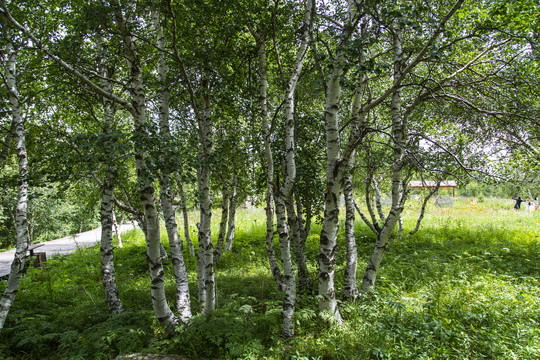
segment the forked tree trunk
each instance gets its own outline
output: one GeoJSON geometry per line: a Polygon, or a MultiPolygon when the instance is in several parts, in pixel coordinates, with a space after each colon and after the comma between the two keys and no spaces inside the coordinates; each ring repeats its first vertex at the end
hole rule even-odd
{"type": "Polygon", "coordinates": [[[101,255],[101,262],[102,282],[104,287],[105,297],[105,301],[110,311],[114,314],[122,313],[124,309],[117,290],[114,266],[114,249],[112,241],[113,215],[113,199],[114,183],[116,176],[116,170],[109,165],[106,167],[106,173],[102,188],[101,219],[101,243],[100,247],[101,255]]]}
{"type": "MultiPolygon", "coordinates": [[[[182,251],[181,242],[179,238],[174,208],[172,203],[171,182],[171,176],[168,170],[162,169],[159,179],[160,185],[160,197],[170,248],[176,284],[176,307],[182,321],[185,322],[191,317],[190,298],[187,270],[182,251]]],[[[159,114],[160,134],[166,145],[171,138],[169,124],[169,95],[167,79],[167,68],[165,55],[161,51],[158,58],[159,102],[159,114]]],[[[157,35],[157,44],[159,48],[164,48],[165,44],[164,34],[159,19],[158,13],[154,11],[153,16],[154,25],[157,35]]]]}
{"type": "MultiPolygon", "coordinates": [[[[392,200],[391,209],[380,232],[378,233],[374,249],[367,266],[362,283],[361,289],[364,291],[373,290],[380,265],[384,255],[387,250],[392,238],[392,234],[400,218],[406,194],[402,184],[403,180],[404,150],[406,135],[406,124],[404,124],[401,112],[401,92],[398,88],[392,95],[391,108],[393,146],[394,152],[393,156],[392,185],[392,200]]],[[[402,29],[397,29],[394,33],[393,49],[394,57],[394,82],[398,81],[402,74],[403,62],[403,56],[401,39],[402,29]]]]}
{"type": "Polygon", "coordinates": [[[238,183],[237,174],[233,174],[233,180],[231,185],[230,200],[228,210],[228,222],[226,239],[225,244],[225,250],[230,251],[232,250],[235,232],[235,221],[237,205],[238,195],[238,188],[237,190],[238,183]]]}
{"type": "MultiPolygon", "coordinates": [[[[153,180],[150,176],[146,164],[147,153],[143,150],[144,145],[141,141],[147,136],[146,129],[147,120],[146,115],[146,100],[142,76],[142,69],[139,57],[138,49],[129,29],[135,28],[131,18],[125,19],[116,1],[115,18],[123,40],[124,54],[126,58],[130,76],[128,89],[132,99],[132,114],[134,121],[135,142],[134,146],[135,156],[135,162],[141,202],[144,209],[144,218],[146,226],[147,258],[150,270],[152,302],[157,318],[168,333],[173,334],[178,322],[167,303],[164,284],[164,276],[161,251],[159,218],[155,203],[153,180]]],[[[134,8],[134,3],[130,2],[129,6],[134,8]]]]}
{"type": "Polygon", "coordinates": [[[21,114],[19,95],[16,83],[16,71],[17,55],[12,43],[8,42],[6,46],[7,60],[5,77],[9,100],[11,106],[13,129],[15,136],[16,150],[19,166],[19,181],[18,198],[15,216],[16,236],[17,234],[16,246],[16,250],[4,292],[0,300],[0,331],[2,330],[9,311],[14,301],[19,288],[20,281],[25,271],[26,258],[26,254],[28,246],[27,202],[28,198],[28,185],[27,181],[28,171],[28,162],[25,141],[25,128],[24,121],[21,114]]]}

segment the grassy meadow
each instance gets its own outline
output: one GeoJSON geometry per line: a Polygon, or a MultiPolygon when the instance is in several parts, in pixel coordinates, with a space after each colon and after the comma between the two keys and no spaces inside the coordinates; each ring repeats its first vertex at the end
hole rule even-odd
{"type": "MultiPolygon", "coordinates": [[[[282,295],[278,292],[268,269],[264,240],[265,230],[264,209],[239,209],[233,252],[225,252],[216,271],[218,309],[208,316],[195,316],[189,323],[178,328],[176,337],[166,337],[154,316],[151,304],[148,270],[142,233],[136,230],[123,235],[124,247],[114,252],[119,293],[127,312],[115,316],[108,313],[101,284],[99,246],[80,250],[74,254],[51,258],[44,269],[29,268],[0,337],[0,359],[111,359],[120,354],[134,352],[178,354],[193,358],[299,359],[540,359],[540,212],[512,211],[512,200],[487,199],[475,204],[469,199],[459,198],[452,208],[440,209],[430,203],[421,229],[415,235],[395,241],[385,256],[374,292],[365,294],[355,303],[341,302],[340,307],[346,325],[338,327],[327,315],[318,313],[316,291],[318,244],[321,225],[314,225],[306,246],[308,264],[313,282],[310,290],[298,296],[296,311],[296,337],[290,340],[280,337],[282,295]]],[[[359,258],[358,275],[359,284],[374,243],[374,235],[357,219],[356,232],[359,258]]],[[[193,313],[199,314],[199,305],[196,299],[196,260],[183,251],[189,271],[193,313]]],[[[336,261],[337,292],[341,293],[345,259],[342,222],[336,261]]],[[[405,231],[414,228],[419,204],[411,201],[404,215],[405,231]]],[[[171,262],[166,264],[167,289],[171,307],[174,302],[174,282],[171,262]]],[[[219,210],[214,213],[213,238],[217,237],[219,210]]],[[[195,230],[196,214],[192,214],[191,223],[195,230]]]]}

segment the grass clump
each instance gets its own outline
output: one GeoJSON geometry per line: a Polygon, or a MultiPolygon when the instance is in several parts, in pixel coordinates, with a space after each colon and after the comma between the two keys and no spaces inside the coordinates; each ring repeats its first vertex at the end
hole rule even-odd
{"type": "MultiPolygon", "coordinates": [[[[315,224],[306,244],[306,252],[313,281],[310,288],[299,294],[295,313],[296,337],[289,340],[280,337],[282,293],[278,292],[268,268],[264,244],[265,226],[263,211],[240,211],[237,221],[238,229],[233,252],[225,252],[216,270],[218,309],[210,315],[195,315],[189,323],[178,328],[176,336],[167,337],[155,318],[151,305],[145,243],[141,233],[135,231],[124,235],[124,248],[116,250],[115,257],[119,294],[128,312],[110,316],[104,303],[100,274],[99,247],[82,249],[71,255],[52,258],[44,269],[29,269],[0,338],[0,357],[8,359],[111,359],[120,354],[134,352],[173,353],[196,358],[289,359],[540,359],[540,254],[537,213],[514,212],[506,202],[487,199],[472,206],[469,200],[457,202],[453,208],[441,209],[430,206],[421,230],[414,236],[395,241],[387,253],[380,270],[375,292],[364,294],[354,303],[340,302],[340,309],[346,325],[338,326],[327,316],[318,312],[316,273],[320,226],[315,224]]],[[[357,223],[357,245],[359,254],[358,277],[360,281],[374,244],[374,237],[364,225],[357,223]]],[[[201,312],[196,297],[196,261],[185,252],[192,292],[192,308],[195,314],[201,312]]],[[[338,294],[342,291],[344,252],[338,251],[336,259],[336,283],[338,294]]],[[[167,293],[171,305],[175,296],[171,263],[165,263],[167,293]]],[[[406,209],[405,228],[412,230],[418,210],[413,207],[406,209]]],[[[212,234],[217,235],[217,223],[212,234]]]]}

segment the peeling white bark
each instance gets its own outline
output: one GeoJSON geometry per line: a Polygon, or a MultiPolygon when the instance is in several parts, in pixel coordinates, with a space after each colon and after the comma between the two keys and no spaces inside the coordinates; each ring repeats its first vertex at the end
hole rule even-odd
{"type": "Polygon", "coordinates": [[[283,276],[276,257],[274,242],[274,232],[273,228],[274,222],[274,167],[270,137],[269,121],[267,102],[267,59],[264,38],[258,34],[254,34],[258,47],[258,54],[259,64],[258,68],[259,78],[259,98],[261,122],[261,128],[264,140],[264,152],[266,179],[266,205],[265,209],[266,221],[266,248],[270,269],[279,290],[283,290],[283,276]]]}
{"type": "Polygon", "coordinates": [[[214,252],[214,260],[215,264],[218,264],[222,254],[222,251],[227,229],[227,223],[229,211],[229,189],[225,181],[222,186],[222,207],[221,218],[218,236],[216,246],[214,252]]]}
{"type": "MultiPolygon", "coordinates": [[[[168,305],[165,294],[160,237],[159,218],[155,203],[153,180],[149,175],[146,163],[147,154],[141,149],[144,145],[140,142],[147,136],[145,128],[147,120],[146,115],[145,94],[138,48],[129,30],[134,24],[129,23],[135,20],[129,18],[125,19],[120,7],[116,1],[115,17],[123,42],[125,59],[126,58],[130,76],[128,89],[132,99],[131,112],[134,120],[135,142],[135,161],[141,202],[144,209],[144,218],[146,226],[147,258],[150,270],[152,303],[157,318],[168,333],[172,334],[178,322],[168,305]]],[[[130,1],[129,6],[134,7],[134,2],[130,1]]]]}
{"type": "MultiPolygon", "coordinates": [[[[182,251],[181,242],[179,238],[174,208],[172,203],[171,182],[171,173],[167,170],[161,169],[159,178],[160,186],[160,197],[171,253],[171,257],[174,270],[176,285],[176,308],[180,315],[180,319],[185,323],[191,317],[190,296],[188,282],[188,275],[182,251]]],[[[166,144],[171,137],[169,125],[169,94],[167,76],[168,72],[165,55],[160,51],[157,64],[159,87],[159,114],[160,134],[166,144]]],[[[159,18],[159,12],[153,12],[153,19],[157,37],[156,42],[158,48],[164,48],[165,42],[163,30],[159,18]]]]}
{"type": "Polygon", "coordinates": [[[102,282],[104,287],[105,297],[105,301],[110,311],[114,314],[122,313],[124,309],[117,290],[114,266],[114,249],[112,241],[113,213],[113,209],[114,205],[112,200],[114,188],[114,183],[116,176],[116,170],[110,166],[107,166],[106,173],[102,188],[101,219],[101,242],[100,246],[101,258],[101,262],[102,282]]]}
{"type": "MultiPolygon", "coordinates": [[[[377,274],[384,255],[388,248],[392,240],[392,234],[396,226],[400,219],[403,208],[406,195],[403,185],[404,149],[406,138],[406,125],[402,116],[401,109],[401,91],[397,90],[392,94],[391,107],[392,130],[393,142],[393,149],[392,190],[392,202],[390,212],[386,218],[381,230],[377,235],[376,243],[365,272],[361,287],[362,291],[374,290],[377,274]]],[[[393,39],[394,73],[394,83],[397,83],[402,78],[403,59],[402,44],[401,39],[402,33],[401,29],[395,29],[393,39]]]]}
{"type": "Polygon", "coordinates": [[[290,231],[291,244],[293,248],[297,270],[298,276],[298,288],[306,288],[309,284],[309,275],[306,262],[305,251],[305,241],[302,237],[301,226],[302,228],[301,218],[297,214],[292,196],[286,201],[288,224],[290,231]]]}
{"type": "MultiPolygon", "coordinates": [[[[123,246],[119,227],[114,210],[114,206],[113,208],[112,217],[113,221],[113,225],[115,230],[116,240],[117,238],[117,244],[118,248],[122,248],[123,246]]],[[[122,216],[121,222],[123,221],[123,217],[122,216]]]]}
{"type": "Polygon", "coordinates": [[[194,257],[196,255],[194,245],[191,239],[189,229],[189,224],[188,213],[186,204],[186,200],[185,193],[181,179],[178,173],[176,173],[176,177],[177,185],[179,190],[180,202],[180,207],[182,211],[183,216],[184,234],[186,242],[190,255],[194,257]]]}
{"type": "Polygon", "coordinates": [[[319,294],[319,306],[321,311],[325,311],[335,315],[338,320],[342,322],[336,299],[334,278],[335,272],[335,252],[337,248],[337,235],[339,227],[339,206],[338,202],[341,194],[341,180],[342,172],[339,167],[340,155],[339,151],[340,145],[339,135],[338,116],[340,105],[340,96],[341,90],[340,77],[342,73],[341,66],[343,59],[341,55],[334,60],[334,69],[327,87],[325,110],[326,138],[326,148],[327,152],[325,205],[323,225],[320,237],[318,290],[319,294]]]}
{"type": "Polygon", "coordinates": [[[343,188],[345,200],[345,235],[346,257],[346,265],[344,273],[344,297],[347,299],[354,300],[358,295],[358,291],[356,282],[356,278],[358,258],[356,244],[355,231],[354,227],[355,223],[355,207],[353,195],[352,176],[349,171],[344,177],[344,186],[343,188]]]}
{"type": "Polygon", "coordinates": [[[225,250],[230,251],[232,250],[235,232],[235,221],[237,204],[238,196],[238,188],[237,190],[238,182],[237,176],[238,175],[234,174],[231,186],[229,207],[228,210],[228,222],[226,239],[225,244],[225,250]]]}
{"type": "MultiPolygon", "coordinates": [[[[214,268],[213,245],[211,237],[211,207],[212,203],[210,197],[210,167],[209,162],[213,147],[213,139],[212,122],[210,104],[210,99],[208,94],[204,94],[203,98],[204,102],[204,108],[200,117],[198,117],[199,133],[199,142],[198,159],[199,163],[198,174],[198,185],[200,200],[199,246],[198,258],[199,270],[199,288],[200,300],[203,305],[203,314],[207,314],[211,312],[215,309],[215,289],[214,268]]],[[[202,87],[207,91],[206,85],[202,87]]]]}
{"type": "Polygon", "coordinates": [[[6,45],[7,58],[5,75],[9,101],[11,106],[13,130],[16,144],[16,150],[19,167],[19,180],[18,199],[15,214],[16,237],[16,250],[4,292],[0,300],[0,331],[2,330],[9,311],[14,301],[19,288],[20,281],[25,271],[26,255],[28,244],[28,231],[27,212],[28,190],[27,176],[28,174],[28,161],[25,142],[25,125],[21,113],[19,95],[17,87],[17,75],[16,71],[17,57],[17,53],[10,41],[6,45]]]}

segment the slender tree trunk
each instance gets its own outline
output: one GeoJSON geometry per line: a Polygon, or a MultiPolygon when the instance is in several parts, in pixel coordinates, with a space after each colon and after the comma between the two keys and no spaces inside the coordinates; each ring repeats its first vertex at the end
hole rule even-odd
{"type": "MultiPolygon", "coordinates": [[[[391,209],[382,228],[377,237],[375,247],[366,269],[362,283],[361,289],[364,291],[373,290],[375,285],[377,274],[384,255],[390,244],[394,229],[400,218],[403,207],[405,196],[404,190],[402,185],[403,177],[404,153],[403,148],[405,145],[406,133],[406,127],[402,120],[401,107],[401,92],[398,88],[392,95],[391,106],[392,130],[392,135],[394,139],[394,159],[392,175],[392,202],[391,209]]],[[[394,83],[402,76],[403,58],[401,40],[401,29],[394,31],[394,41],[393,45],[394,59],[394,83]]]]}
{"type": "Polygon", "coordinates": [[[28,185],[27,181],[28,171],[28,161],[25,142],[25,125],[21,113],[20,103],[16,80],[17,78],[16,68],[17,60],[17,54],[11,42],[8,42],[6,46],[7,59],[5,77],[9,100],[12,112],[12,122],[16,145],[16,150],[19,166],[19,180],[18,199],[15,217],[15,225],[17,238],[16,243],[16,250],[4,292],[0,300],[0,331],[2,330],[9,311],[14,301],[19,288],[20,281],[25,271],[26,255],[28,244],[27,201],[28,201],[28,185]]]}
{"type": "Polygon", "coordinates": [[[230,210],[229,193],[228,187],[225,181],[224,181],[222,189],[222,207],[221,218],[218,237],[216,245],[214,252],[214,260],[215,264],[218,264],[222,254],[222,251],[227,229],[227,223],[229,211],[230,210]]]}
{"type": "Polygon", "coordinates": [[[311,229],[312,213],[311,207],[304,209],[301,197],[297,197],[296,201],[297,205],[297,211],[300,230],[300,240],[304,249],[305,249],[305,245],[311,229]],[[303,213],[305,210],[306,216],[305,220],[303,217],[303,213]]]}
{"type": "Polygon", "coordinates": [[[327,182],[326,186],[324,220],[320,238],[319,259],[319,269],[318,286],[320,310],[334,314],[338,320],[342,322],[336,299],[334,278],[335,272],[335,252],[337,248],[337,235],[339,227],[339,206],[338,202],[341,194],[341,171],[339,167],[340,147],[338,117],[341,87],[340,82],[342,57],[337,57],[334,62],[334,69],[327,87],[325,110],[326,136],[327,161],[326,168],[326,174],[327,182]]]}
{"type": "Polygon", "coordinates": [[[303,225],[300,220],[300,218],[297,214],[294,205],[292,195],[286,200],[288,224],[291,233],[290,235],[296,263],[298,275],[298,288],[306,288],[309,284],[309,275],[306,262],[305,251],[305,243],[302,238],[300,229],[303,225]]]}
{"type": "Polygon", "coordinates": [[[0,170],[3,170],[4,165],[7,158],[9,154],[9,151],[12,145],[14,127],[13,118],[10,124],[8,131],[3,141],[2,146],[0,153],[0,170]]]}
{"type": "MultiPolygon", "coordinates": [[[[110,311],[114,314],[118,314],[123,312],[124,308],[118,294],[114,265],[114,249],[112,241],[112,229],[114,221],[114,204],[113,200],[114,194],[114,183],[116,178],[117,172],[116,168],[109,163],[107,163],[105,178],[102,184],[102,199],[100,215],[101,215],[101,243],[100,247],[101,257],[102,282],[104,287],[105,297],[105,301],[110,311]]],[[[104,123],[111,127],[114,123],[115,105],[113,101],[104,97],[102,101],[103,103],[103,117],[104,123]]],[[[114,75],[114,69],[102,64],[103,79],[101,81],[102,87],[107,91],[113,93],[113,88],[112,81],[106,80],[114,75]]]]}
{"type": "Polygon", "coordinates": [[[231,190],[229,206],[228,211],[228,223],[226,239],[225,244],[225,250],[230,251],[232,250],[235,232],[235,219],[237,206],[238,194],[238,188],[237,190],[238,183],[237,174],[233,174],[233,180],[231,186],[231,190]]]}
{"type": "MultiPolygon", "coordinates": [[[[159,321],[168,333],[173,334],[178,321],[167,304],[164,283],[164,276],[161,251],[159,218],[155,203],[153,180],[150,176],[146,164],[146,153],[142,142],[148,135],[146,131],[146,100],[142,76],[142,68],[140,63],[138,49],[129,29],[134,28],[131,18],[125,19],[116,1],[115,17],[123,40],[124,52],[128,65],[130,77],[129,91],[132,99],[132,114],[134,121],[135,142],[134,146],[136,170],[141,202],[144,209],[144,218],[146,225],[147,258],[150,271],[152,301],[154,310],[159,321]]],[[[130,1],[129,6],[134,8],[134,3],[130,1]]]]}
{"type": "Polygon", "coordinates": [[[192,241],[191,240],[189,229],[189,224],[188,213],[186,204],[186,200],[185,193],[182,182],[177,172],[176,179],[179,191],[180,201],[180,205],[182,212],[183,216],[184,230],[184,234],[189,251],[190,255],[195,257],[195,249],[192,241]]]}
{"type": "MultiPolygon", "coordinates": [[[[122,248],[123,246],[123,245],[120,232],[120,228],[117,221],[114,210],[114,206],[113,208],[112,217],[113,224],[115,231],[116,238],[117,240],[117,244],[118,248],[122,248]]],[[[122,223],[123,218],[122,216],[121,223],[122,223]]]]}
{"type": "Polygon", "coordinates": [[[356,281],[357,266],[358,258],[356,244],[354,224],[355,226],[355,207],[352,188],[352,176],[349,171],[344,177],[344,188],[343,186],[345,201],[345,235],[346,257],[346,265],[344,275],[344,298],[352,300],[356,299],[358,292],[356,281]]]}
{"type": "Polygon", "coordinates": [[[283,276],[277,261],[274,243],[274,196],[273,194],[275,185],[274,180],[274,166],[270,139],[271,133],[269,127],[269,120],[267,104],[267,61],[264,38],[259,34],[254,34],[258,47],[259,69],[258,67],[259,77],[259,99],[261,115],[261,127],[264,139],[264,155],[266,171],[266,205],[265,209],[266,221],[266,248],[270,269],[279,290],[283,290],[283,276]]]}
{"type": "MultiPolygon", "coordinates": [[[[199,162],[198,175],[198,184],[200,200],[199,246],[198,258],[200,275],[199,291],[201,296],[200,300],[203,305],[203,314],[211,313],[215,308],[215,290],[214,269],[213,246],[211,235],[211,222],[210,175],[211,170],[209,162],[213,146],[210,101],[209,94],[204,94],[204,108],[201,115],[198,120],[199,126],[199,145],[198,158],[199,162]]],[[[204,87],[207,92],[206,86],[204,87]]]]}
{"type": "Polygon", "coordinates": [[[421,208],[420,213],[418,218],[414,229],[407,234],[407,236],[411,236],[415,234],[419,229],[424,216],[426,207],[429,200],[437,191],[440,185],[441,180],[439,180],[434,188],[430,191],[428,195],[423,201],[421,208]]]}
{"type": "Polygon", "coordinates": [[[114,314],[118,314],[123,312],[124,308],[118,294],[114,266],[114,249],[112,241],[113,213],[113,209],[114,205],[112,200],[114,187],[114,183],[116,176],[116,169],[108,165],[106,169],[106,173],[102,188],[101,219],[101,244],[100,248],[101,254],[101,261],[102,281],[105,293],[105,301],[110,311],[114,314]]]}
{"type": "Polygon", "coordinates": [[[312,29],[312,13],[314,10],[314,1],[307,1],[305,6],[303,35],[302,40],[297,53],[295,65],[287,86],[285,105],[285,135],[286,157],[286,176],[282,186],[274,195],[276,207],[277,225],[280,242],[280,248],[281,260],[283,269],[285,298],[283,304],[283,321],[282,334],[286,337],[290,337],[294,336],[294,324],[293,320],[296,297],[296,288],[295,273],[292,264],[292,259],[290,250],[291,246],[291,236],[288,231],[285,212],[288,201],[291,205],[292,211],[288,216],[292,216],[291,223],[294,236],[299,236],[298,224],[295,212],[291,202],[293,186],[296,180],[295,143],[294,95],[303,65],[305,56],[307,52],[309,35],[312,29]]]}
{"type": "MultiPolygon", "coordinates": [[[[185,322],[191,317],[190,296],[188,282],[188,275],[182,251],[181,242],[179,238],[174,208],[172,203],[171,182],[170,172],[163,168],[159,177],[160,183],[160,198],[171,252],[171,256],[176,282],[176,308],[180,315],[180,319],[185,322]]],[[[159,113],[160,133],[164,143],[167,144],[171,138],[169,124],[169,94],[167,78],[167,68],[165,55],[160,51],[158,60],[159,100],[159,113]]],[[[153,12],[153,19],[157,37],[157,44],[159,48],[165,48],[165,43],[164,34],[159,19],[159,12],[153,12]]]]}
{"type": "Polygon", "coordinates": [[[160,186],[161,201],[171,252],[171,256],[176,283],[176,309],[180,315],[180,319],[185,323],[191,317],[190,296],[188,282],[188,275],[180,241],[176,222],[174,210],[172,206],[170,186],[170,177],[161,175],[160,186]]]}
{"type": "Polygon", "coordinates": [[[285,294],[283,302],[283,310],[282,315],[283,321],[282,334],[287,337],[292,337],[294,334],[294,326],[293,319],[296,296],[296,288],[295,275],[292,260],[290,248],[291,243],[287,224],[286,207],[282,196],[276,196],[276,204],[277,228],[280,241],[280,249],[281,261],[283,269],[283,290],[285,294]]]}

